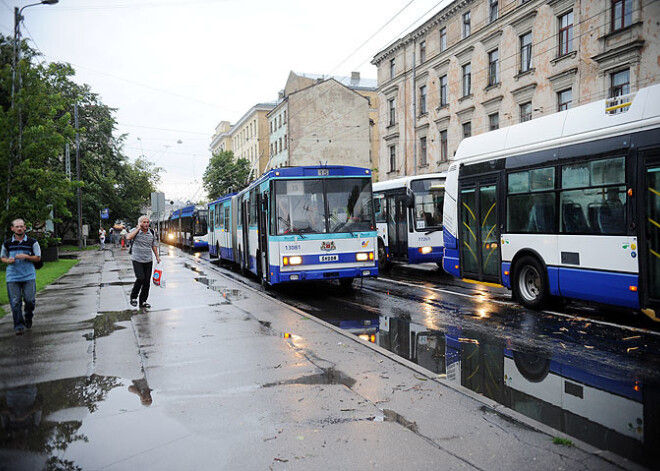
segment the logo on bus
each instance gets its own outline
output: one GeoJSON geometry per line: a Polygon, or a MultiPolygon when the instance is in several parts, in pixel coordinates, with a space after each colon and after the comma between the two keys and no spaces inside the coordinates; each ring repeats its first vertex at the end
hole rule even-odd
{"type": "Polygon", "coordinates": [[[323,241],[321,244],[320,250],[328,252],[331,251],[336,250],[335,242],[333,241],[328,241],[330,242],[323,241]]]}
{"type": "Polygon", "coordinates": [[[370,241],[369,240],[365,240],[364,242],[363,240],[361,244],[362,248],[367,248],[369,244],[370,241]]]}

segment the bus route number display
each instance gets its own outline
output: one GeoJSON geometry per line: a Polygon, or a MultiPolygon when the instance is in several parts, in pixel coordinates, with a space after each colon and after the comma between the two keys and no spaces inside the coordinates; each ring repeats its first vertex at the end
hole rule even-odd
{"type": "Polygon", "coordinates": [[[330,174],[329,169],[318,169],[318,176],[329,176],[330,174]]]}

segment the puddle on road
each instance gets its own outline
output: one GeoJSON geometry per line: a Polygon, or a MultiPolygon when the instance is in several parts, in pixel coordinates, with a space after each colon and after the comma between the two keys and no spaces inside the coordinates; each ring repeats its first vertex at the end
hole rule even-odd
{"type": "Polygon", "coordinates": [[[207,277],[195,277],[194,280],[204,285],[209,289],[217,292],[221,294],[226,301],[227,302],[223,304],[228,304],[232,302],[237,300],[246,298],[245,294],[243,294],[241,290],[237,289],[231,289],[222,284],[222,281],[217,279],[210,279],[207,277]]]}
{"type": "MultiPolygon", "coordinates": [[[[89,377],[70,378],[0,390],[0,463],[8,469],[33,469],[35,462],[44,461],[43,469],[56,470],[70,470],[85,469],[84,462],[79,462],[72,450],[84,459],[92,454],[95,447],[109,446],[99,442],[97,435],[98,427],[85,427],[86,423],[91,424],[103,417],[114,416],[152,404],[152,392],[144,378],[133,380],[93,375],[89,377]]],[[[104,427],[117,423],[117,421],[105,421],[104,427]]],[[[126,432],[118,429],[114,433],[121,434],[126,432]]]]}
{"type": "Polygon", "coordinates": [[[660,349],[659,341],[653,336],[634,335],[624,338],[607,338],[604,333],[593,331],[601,328],[578,322],[550,320],[539,315],[532,317],[520,316],[505,325],[495,335],[481,325],[463,321],[455,325],[447,325],[436,330],[413,322],[408,318],[380,315],[376,339],[378,345],[437,374],[438,379],[465,387],[544,424],[599,448],[610,451],[651,468],[660,456],[660,386],[654,366],[658,360],[650,355],[660,349]]]}
{"type": "Polygon", "coordinates": [[[312,375],[308,375],[288,380],[284,380],[272,383],[266,383],[261,387],[266,388],[287,385],[343,385],[350,389],[352,388],[356,381],[356,380],[340,371],[333,368],[324,368],[322,373],[312,375]]]}
{"type": "Polygon", "coordinates": [[[126,328],[117,324],[118,322],[129,321],[133,315],[137,315],[141,313],[141,311],[135,310],[125,310],[123,311],[114,311],[98,313],[96,317],[92,320],[91,320],[93,332],[83,335],[85,339],[90,341],[97,338],[108,336],[115,331],[126,328]]]}

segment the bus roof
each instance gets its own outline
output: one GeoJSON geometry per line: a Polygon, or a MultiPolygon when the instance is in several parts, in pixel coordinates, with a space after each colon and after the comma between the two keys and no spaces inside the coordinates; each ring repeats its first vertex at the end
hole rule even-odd
{"type": "Polygon", "coordinates": [[[216,204],[222,203],[230,199],[238,193],[234,192],[220,197],[217,199],[208,203],[207,206],[209,207],[216,204]]]}
{"type": "MultiPolygon", "coordinates": [[[[598,101],[522,123],[464,139],[459,146],[454,160],[464,162],[488,160],[556,147],[579,141],[586,142],[627,133],[645,126],[658,126],[660,122],[660,84],[640,89],[636,94],[627,95],[631,103],[628,109],[622,112],[612,113],[607,111],[611,99],[598,101]]],[[[626,97],[616,97],[620,100],[626,97]]]]}
{"type": "Polygon", "coordinates": [[[373,183],[373,192],[389,190],[400,188],[407,188],[410,186],[410,182],[416,180],[422,180],[439,178],[444,179],[446,178],[447,174],[446,172],[441,172],[437,173],[433,173],[410,176],[406,176],[384,181],[373,183]]]}

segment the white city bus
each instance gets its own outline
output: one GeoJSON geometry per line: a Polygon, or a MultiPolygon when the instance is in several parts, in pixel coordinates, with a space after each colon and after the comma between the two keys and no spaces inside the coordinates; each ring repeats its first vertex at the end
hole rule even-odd
{"type": "Polygon", "coordinates": [[[453,276],[505,286],[512,289],[517,300],[528,308],[541,309],[552,297],[571,298],[642,310],[653,319],[660,304],[660,85],[653,85],[632,94],[593,103],[466,139],[462,142],[448,171],[444,209],[444,269],[453,276]]]}
{"type": "Polygon", "coordinates": [[[446,172],[412,176],[408,176],[381,182],[374,183],[373,188],[378,235],[379,255],[379,267],[386,270],[392,261],[398,261],[411,264],[432,262],[441,265],[443,255],[442,232],[442,213],[446,172]]]}

